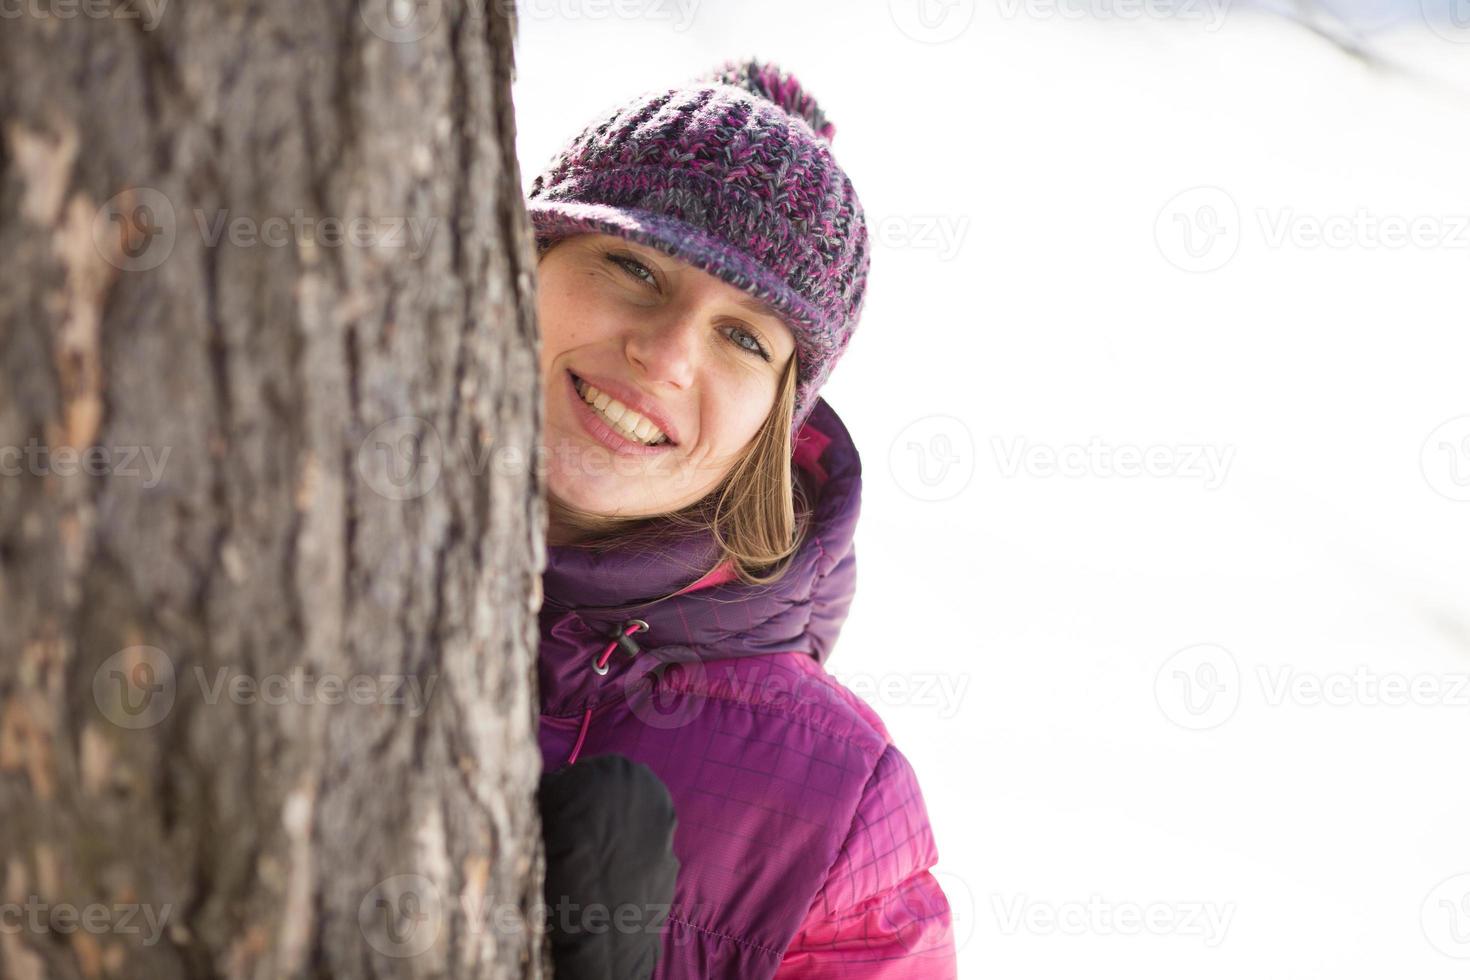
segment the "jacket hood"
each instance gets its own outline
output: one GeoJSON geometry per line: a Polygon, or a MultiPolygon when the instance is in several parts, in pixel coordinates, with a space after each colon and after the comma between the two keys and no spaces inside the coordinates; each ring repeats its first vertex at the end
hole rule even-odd
{"type": "Polygon", "coordinates": [[[853,538],[860,510],[862,465],[849,432],[829,404],[820,397],[796,439],[793,456],[799,467],[811,476],[815,491],[809,531],[780,581],[760,587],[735,580],[727,563],[706,576],[718,553],[711,534],[674,535],[656,545],[600,551],[572,546],[549,546],[544,574],[539,669],[541,712],[566,715],[624,694],[651,672],[674,661],[711,661],[786,652],[802,652],[824,664],[835,644],[854,595],[856,574],[853,538]],[[636,619],[648,625],[620,644],[613,642],[636,619]]]}

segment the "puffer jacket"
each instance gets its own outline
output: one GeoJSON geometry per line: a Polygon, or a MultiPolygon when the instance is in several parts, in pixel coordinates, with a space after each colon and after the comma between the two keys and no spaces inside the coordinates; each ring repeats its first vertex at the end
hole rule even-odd
{"type": "Polygon", "coordinates": [[[812,530],[782,580],[759,588],[739,583],[726,564],[695,582],[716,558],[709,536],[685,535],[658,547],[603,552],[564,546],[548,548],[541,613],[539,742],[547,772],[584,757],[616,753],[649,766],[668,788],[677,820],[673,847],[680,866],[654,975],[657,980],[814,980],[820,978],[945,980],[956,973],[950,905],[930,870],[938,853],[915,773],[873,710],[824,670],[854,596],[856,569],[853,536],[860,509],[861,465],[849,433],[825,399],[820,398],[797,438],[795,458],[817,489],[812,530]]]}

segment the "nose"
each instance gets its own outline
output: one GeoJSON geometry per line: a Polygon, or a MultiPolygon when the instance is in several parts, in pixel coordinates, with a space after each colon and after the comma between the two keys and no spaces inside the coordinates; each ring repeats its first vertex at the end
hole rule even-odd
{"type": "Polygon", "coordinates": [[[696,309],[665,309],[654,312],[646,322],[630,332],[625,346],[628,359],[640,368],[648,382],[662,384],[681,389],[689,388],[696,370],[700,349],[702,314],[696,309]]]}

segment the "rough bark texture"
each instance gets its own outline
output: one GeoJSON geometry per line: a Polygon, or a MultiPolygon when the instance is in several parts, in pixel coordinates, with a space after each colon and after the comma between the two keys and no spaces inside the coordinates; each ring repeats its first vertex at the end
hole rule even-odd
{"type": "Polygon", "coordinates": [[[534,265],[516,165],[510,90],[514,25],[502,4],[322,0],[93,0],[15,5],[0,23],[0,248],[7,264],[0,327],[0,977],[543,977],[534,682],[544,511],[532,450],[540,422],[532,299],[534,265]]]}

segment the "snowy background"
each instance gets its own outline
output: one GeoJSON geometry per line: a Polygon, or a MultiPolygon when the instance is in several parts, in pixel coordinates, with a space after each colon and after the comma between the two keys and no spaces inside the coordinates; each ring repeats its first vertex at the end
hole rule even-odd
{"type": "Polygon", "coordinates": [[[837,125],[834,150],[862,197],[876,248],[863,324],[824,393],[857,439],[866,470],[857,598],[829,669],[876,706],[919,775],[936,834],[965,977],[1465,978],[1470,958],[1470,122],[1470,6],[1394,0],[1258,7],[1198,0],[869,0],[523,0],[517,58],[518,148],[526,186],[557,148],[604,107],[750,53],[795,72],[837,125]]]}

